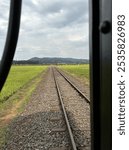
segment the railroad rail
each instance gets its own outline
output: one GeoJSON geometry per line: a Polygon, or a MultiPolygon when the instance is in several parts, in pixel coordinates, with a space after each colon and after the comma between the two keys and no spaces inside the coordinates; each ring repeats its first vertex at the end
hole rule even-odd
{"type": "Polygon", "coordinates": [[[61,106],[61,107],[65,121],[68,131],[69,137],[70,137],[71,145],[73,150],[77,150],[78,148],[75,141],[75,137],[74,136],[72,127],[70,122],[69,119],[64,103],[62,96],[60,87],[58,83],[57,78],[55,74],[56,70],[67,82],[68,83],[69,83],[74,90],[81,95],[81,97],[85,99],[88,104],[90,104],[90,102],[86,96],[70,81],[65,75],[55,68],[52,68],[53,75],[55,84],[57,91],[59,99],[61,106]]]}
{"type": "Polygon", "coordinates": [[[60,71],[58,70],[60,69],[55,68],[64,78],[77,92],[86,100],[86,102],[90,104],[90,101],[82,91],[71,81],[60,71]]]}
{"type": "Polygon", "coordinates": [[[72,145],[73,150],[77,150],[77,149],[74,138],[71,127],[70,128],[70,124],[66,111],[63,101],[60,90],[58,83],[55,76],[54,69],[51,71],[53,71],[53,75],[56,87],[60,102],[61,106],[64,116],[68,131],[71,142],[71,147],[72,145]]]}
{"type": "Polygon", "coordinates": [[[91,150],[91,139],[90,116],[90,105],[86,102],[84,98],[80,96],[76,90],[68,83],[54,67],[50,67],[44,79],[45,83],[44,84],[40,83],[31,100],[24,112],[14,122],[11,127],[10,125],[8,136],[9,134],[8,140],[5,144],[3,149],[39,149],[62,150],[91,150]],[[28,140],[29,137],[29,142],[28,140]]]}

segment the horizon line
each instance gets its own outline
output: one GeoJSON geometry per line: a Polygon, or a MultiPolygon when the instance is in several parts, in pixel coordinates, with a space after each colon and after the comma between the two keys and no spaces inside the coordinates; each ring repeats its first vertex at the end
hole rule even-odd
{"type": "MultiPolygon", "coordinates": [[[[38,59],[47,58],[64,58],[68,59],[66,58],[75,59],[82,59],[89,60],[89,58],[81,58],[69,57],[35,57],[37,56],[26,59],[16,59],[16,58],[12,61],[17,60],[15,61],[22,60],[29,60],[33,58],[40,58],[38,59]]],[[[0,59],[0,61],[1,61],[1,60],[0,59]]]]}

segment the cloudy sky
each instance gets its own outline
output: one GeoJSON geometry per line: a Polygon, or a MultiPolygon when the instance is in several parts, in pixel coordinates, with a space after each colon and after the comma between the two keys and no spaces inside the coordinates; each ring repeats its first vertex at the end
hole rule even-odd
{"type": "MultiPolygon", "coordinates": [[[[88,33],[88,0],[32,0],[23,0],[22,11],[20,31],[18,43],[14,59],[28,59],[32,57],[62,57],[85,58],[89,58],[88,33]]],[[[1,57],[4,46],[6,35],[8,23],[9,5],[10,0],[0,0],[0,57],[1,57]]]]}

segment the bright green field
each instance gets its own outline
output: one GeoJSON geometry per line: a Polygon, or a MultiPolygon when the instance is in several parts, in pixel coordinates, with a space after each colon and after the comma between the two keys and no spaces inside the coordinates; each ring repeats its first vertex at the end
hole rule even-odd
{"type": "Polygon", "coordinates": [[[47,66],[12,66],[12,67],[6,82],[1,93],[0,94],[0,102],[4,102],[6,99],[20,88],[22,87],[32,79],[42,72],[46,70],[47,66]]]}
{"type": "Polygon", "coordinates": [[[74,75],[82,78],[90,80],[89,79],[89,64],[84,64],[86,65],[63,65],[58,67],[74,75]]]}

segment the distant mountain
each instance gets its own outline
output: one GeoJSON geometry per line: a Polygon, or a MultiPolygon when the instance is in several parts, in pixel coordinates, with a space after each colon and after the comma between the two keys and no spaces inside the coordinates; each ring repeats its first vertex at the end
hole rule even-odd
{"type": "Polygon", "coordinates": [[[85,64],[89,63],[89,60],[87,59],[83,59],[69,58],[65,58],[53,57],[55,58],[51,57],[46,57],[42,58],[34,57],[28,60],[26,60],[14,61],[15,64],[85,64]]]}
{"type": "Polygon", "coordinates": [[[89,60],[85,59],[81,59],[71,58],[63,58],[53,57],[55,58],[47,57],[42,58],[34,57],[28,60],[28,61],[33,63],[44,64],[82,64],[89,63],[89,60]]]}

